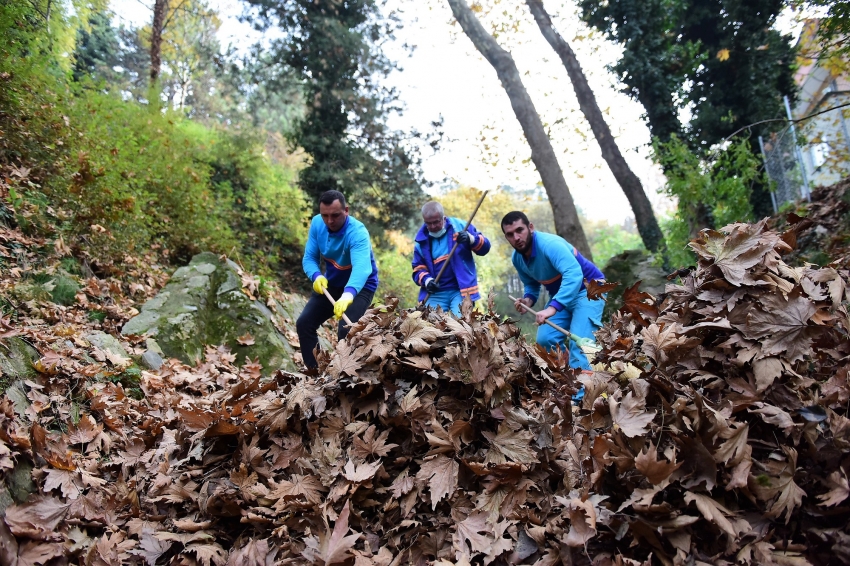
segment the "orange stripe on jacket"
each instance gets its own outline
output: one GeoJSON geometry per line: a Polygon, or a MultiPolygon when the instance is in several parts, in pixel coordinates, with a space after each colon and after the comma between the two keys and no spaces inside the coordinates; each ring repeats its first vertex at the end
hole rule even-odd
{"type": "Polygon", "coordinates": [[[434,265],[435,264],[442,261],[445,261],[450,256],[447,254],[442,256],[441,256],[433,260],[434,265]]]}
{"type": "Polygon", "coordinates": [[[553,283],[558,280],[562,278],[562,277],[561,273],[555,277],[551,279],[544,281],[539,282],[544,285],[547,285],[553,283]]]}
{"type": "Polygon", "coordinates": [[[352,269],[352,265],[346,266],[341,266],[331,259],[329,258],[324,258],[327,262],[333,265],[336,269],[341,270],[348,270],[352,269]]]}
{"type": "Polygon", "coordinates": [[[482,233],[478,235],[480,238],[480,242],[476,245],[473,247],[473,251],[477,251],[481,249],[483,246],[485,242],[485,238],[482,233]]]}
{"type": "Polygon", "coordinates": [[[478,285],[473,287],[465,288],[460,290],[461,295],[463,296],[467,296],[476,293],[479,289],[478,285]]]}

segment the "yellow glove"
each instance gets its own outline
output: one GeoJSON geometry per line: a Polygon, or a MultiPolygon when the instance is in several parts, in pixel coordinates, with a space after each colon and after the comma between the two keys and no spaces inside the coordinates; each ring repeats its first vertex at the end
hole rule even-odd
{"type": "Polygon", "coordinates": [[[341,296],[336,302],[334,306],[334,315],[337,320],[341,319],[344,313],[354,300],[354,296],[350,293],[344,292],[341,296]]]}
{"type": "Polygon", "coordinates": [[[313,282],[313,289],[318,295],[323,295],[328,286],[328,281],[326,277],[319,275],[313,282]]]}

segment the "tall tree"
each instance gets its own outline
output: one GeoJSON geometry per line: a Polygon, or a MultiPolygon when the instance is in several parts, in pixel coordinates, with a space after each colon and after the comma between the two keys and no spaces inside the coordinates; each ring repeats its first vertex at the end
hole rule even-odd
{"type": "MultiPolygon", "coordinates": [[[[703,154],[733,132],[762,120],[784,117],[782,95],[794,96],[793,74],[794,50],[789,37],[773,29],[776,17],[786,3],[782,0],[579,0],[583,19],[624,46],[623,56],[613,69],[622,79],[628,92],[645,106],[653,135],[666,142],[672,134],[682,133],[691,148],[703,154]],[[692,116],[685,126],[673,119],[681,108],[688,108],[692,116]]],[[[751,203],[756,216],[772,214],[772,208],[767,187],[757,183],[753,188],[751,203]]],[[[759,151],[757,139],[754,135],[750,150],[756,155],[759,151]]],[[[758,134],[766,131],[766,127],[754,126],[753,133],[758,134]]]]}
{"type": "Polygon", "coordinates": [[[89,15],[87,27],[80,27],[77,31],[78,36],[74,56],[73,77],[78,81],[87,76],[104,80],[108,83],[114,82],[118,74],[113,69],[121,63],[121,48],[118,38],[117,30],[111,26],[109,13],[104,11],[94,11],[89,15]]]}
{"type": "Polygon", "coordinates": [[[541,0],[527,0],[526,2],[543,35],[560,58],[567,71],[581,110],[591,127],[593,133],[601,149],[602,155],[627,198],[632,208],[639,233],[646,248],[653,252],[663,250],[664,239],[649,200],[638,177],[633,172],[624,158],[598,105],[577,57],[568,42],[559,34],[541,0]]]}
{"type": "Polygon", "coordinates": [[[292,143],[303,148],[311,156],[311,162],[300,174],[300,185],[314,199],[326,189],[344,190],[361,219],[375,226],[406,229],[420,203],[422,182],[417,152],[403,133],[389,129],[386,123],[387,114],[398,110],[395,92],[381,86],[381,80],[395,67],[382,52],[381,43],[391,37],[394,28],[391,21],[383,15],[374,0],[248,0],[256,9],[253,16],[256,27],[278,26],[284,30],[284,37],[273,42],[270,48],[273,58],[286,63],[301,80],[307,105],[305,115],[296,121],[290,136],[292,143]]]}
{"type": "Polygon", "coordinates": [[[155,0],[153,11],[153,15],[150,42],[150,58],[151,62],[150,69],[150,74],[151,86],[156,83],[160,74],[162,61],[161,56],[162,36],[166,21],[169,5],[169,0],[155,0]]]}
{"type": "Polygon", "coordinates": [[[531,158],[539,173],[553,210],[556,232],[569,241],[586,257],[592,258],[591,250],[579,221],[577,210],[561,169],[554,150],[530,96],[522,83],[519,71],[510,53],[502,48],[492,36],[485,29],[464,0],[447,0],[458,23],[477,49],[494,68],[509,98],[513,109],[532,151],[531,158]]]}

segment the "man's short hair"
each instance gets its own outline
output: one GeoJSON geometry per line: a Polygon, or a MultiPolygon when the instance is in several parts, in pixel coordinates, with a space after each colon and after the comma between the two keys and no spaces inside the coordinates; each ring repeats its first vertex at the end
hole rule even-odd
{"type": "Polygon", "coordinates": [[[421,212],[423,217],[428,216],[435,215],[439,214],[441,217],[444,216],[444,211],[443,207],[440,202],[434,201],[429,201],[422,206],[421,212]]]}
{"type": "Polygon", "coordinates": [[[345,197],[340,191],[334,190],[330,190],[323,192],[319,199],[319,203],[327,205],[331,205],[334,201],[339,200],[343,208],[347,206],[345,197]]]}
{"type": "Polygon", "coordinates": [[[501,221],[501,226],[504,233],[504,226],[513,224],[519,220],[521,220],[526,226],[530,226],[530,222],[526,214],[520,211],[511,211],[505,215],[501,221]]]}

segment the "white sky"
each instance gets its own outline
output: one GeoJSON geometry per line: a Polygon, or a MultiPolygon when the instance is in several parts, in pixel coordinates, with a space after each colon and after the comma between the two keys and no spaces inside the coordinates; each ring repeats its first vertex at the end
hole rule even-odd
{"type": "MultiPolygon", "coordinates": [[[[540,179],[529,160],[530,151],[505,93],[491,66],[481,57],[453,19],[447,3],[442,0],[389,0],[389,7],[402,10],[404,24],[387,53],[403,67],[388,79],[396,87],[406,111],[390,121],[393,128],[427,130],[431,121],[443,116],[446,140],[436,155],[428,155],[424,165],[426,177],[439,185],[446,180],[493,190],[505,184],[525,189],[537,186],[540,179]],[[410,58],[401,47],[403,42],[417,46],[410,58]]],[[[565,69],[540,32],[522,0],[503,0],[499,8],[511,10],[509,17],[519,22],[518,30],[499,36],[500,43],[511,51],[543,123],[550,128],[550,136],[574,200],[588,218],[618,224],[633,216],[627,201],[608,168],[579,108],[565,69]]],[[[621,93],[616,79],[604,68],[617,60],[620,48],[591,33],[580,21],[571,2],[548,0],[545,4],[561,34],[571,43],[623,154],[642,183],[657,213],[664,213],[672,204],[656,191],[664,184],[660,169],[649,160],[649,131],[641,116],[644,108],[621,93]]],[[[220,33],[222,45],[248,46],[258,38],[256,32],[236,19],[244,7],[239,0],[210,0],[211,6],[218,9],[223,23],[220,33]]],[[[151,19],[150,0],[112,0],[111,6],[119,17],[138,26],[151,19]]]]}

